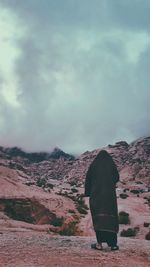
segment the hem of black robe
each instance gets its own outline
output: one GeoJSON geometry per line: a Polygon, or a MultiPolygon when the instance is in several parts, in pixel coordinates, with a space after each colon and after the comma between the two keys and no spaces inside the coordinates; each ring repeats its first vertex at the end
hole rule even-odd
{"type": "Polygon", "coordinates": [[[95,233],[97,231],[102,231],[114,233],[118,233],[120,231],[118,230],[114,230],[106,229],[98,228],[94,228],[95,233]]]}
{"type": "Polygon", "coordinates": [[[100,213],[95,215],[93,214],[92,213],[92,218],[94,230],[97,231],[104,231],[118,233],[119,229],[118,217],[117,215],[100,213]]]}

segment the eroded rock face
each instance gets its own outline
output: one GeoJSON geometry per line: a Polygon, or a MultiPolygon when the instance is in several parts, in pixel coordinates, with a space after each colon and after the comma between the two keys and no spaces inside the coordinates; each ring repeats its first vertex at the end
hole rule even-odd
{"type": "Polygon", "coordinates": [[[4,212],[6,215],[12,219],[29,223],[36,224],[50,224],[53,219],[55,218],[55,214],[51,212],[42,205],[36,200],[35,199],[15,198],[2,198],[4,199],[0,199],[0,211],[4,212]]]}
{"type": "Polygon", "coordinates": [[[111,148],[110,152],[115,160],[121,173],[121,175],[124,170],[126,170],[126,174],[125,178],[128,180],[140,180],[144,182],[146,181],[149,185],[150,183],[150,136],[146,138],[140,139],[134,142],[133,142],[128,146],[120,146],[119,149],[115,146],[111,148]]]}
{"type": "MultiPolygon", "coordinates": [[[[0,147],[0,165],[1,165],[17,170],[19,175],[22,176],[26,183],[36,183],[38,179],[45,179],[46,182],[48,182],[52,179],[65,182],[69,182],[73,181],[77,183],[84,183],[85,174],[90,164],[94,158],[101,149],[97,149],[92,151],[87,151],[77,158],[75,158],[56,148],[51,154],[43,153],[26,153],[21,150],[16,148],[8,149],[0,147]]],[[[107,147],[101,148],[107,150],[112,156],[116,163],[121,175],[121,180],[140,180],[145,182],[150,186],[150,136],[145,138],[141,138],[130,144],[124,141],[120,141],[113,145],[108,145],[107,147]]]]}
{"type": "MultiPolygon", "coordinates": [[[[107,150],[111,155],[116,163],[120,173],[120,180],[125,182],[130,181],[140,180],[142,182],[146,182],[149,187],[150,185],[150,137],[146,137],[148,138],[143,138],[136,141],[130,144],[128,144],[124,141],[118,142],[114,145],[108,145],[107,147],[101,148],[107,150]]],[[[99,153],[100,149],[98,149],[91,152],[88,151],[84,153],[75,161],[74,162],[71,169],[67,174],[67,176],[65,176],[65,179],[72,180],[80,181],[84,181],[86,173],[87,170],[90,164],[97,154],[99,153]]]]}
{"type": "Polygon", "coordinates": [[[73,200],[58,194],[57,193],[60,189],[56,192],[51,189],[54,192],[48,191],[48,192],[44,189],[34,185],[30,186],[25,185],[22,181],[22,177],[20,177],[16,171],[7,167],[0,166],[0,227],[6,225],[9,227],[13,227],[18,224],[22,225],[24,228],[23,224],[31,226],[43,227],[42,229],[50,229],[56,230],[54,227],[60,226],[68,220],[72,220],[77,211],[76,210],[73,200]],[[73,210],[74,212],[72,215],[68,210],[73,210]]]}

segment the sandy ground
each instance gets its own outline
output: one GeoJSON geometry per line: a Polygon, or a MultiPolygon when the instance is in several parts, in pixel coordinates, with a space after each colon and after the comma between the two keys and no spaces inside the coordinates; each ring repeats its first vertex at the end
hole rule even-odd
{"type": "MultiPolygon", "coordinates": [[[[129,227],[139,226],[140,230],[136,238],[134,239],[119,237],[119,242],[120,250],[113,252],[105,245],[103,251],[95,251],[90,248],[90,244],[95,241],[92,225],[90,211],[87,216],[83,217],[81,220],[80,226],[86,236],[87,237],[68,237],[54,236],[50,235],[45,232],[39,232],[47,229],[48,225],[32,225],[24,222],[14,221],[8,218],[4,213],[0,212],[0,267],[82,267],[80,266],[89,267],[150,267],[150,241],[144,240],[144,236],[150,230],[142,225],[145,222],[150,222],[150,211],[148,205],[144,204],[145,201],[142,196],[138,197],[131,195],[126,200],[118,199],[119,211],[123,210],[130,213],[131,224],[126,226],[129,227]]],[[[60,212],[60,214],[67,214],[67,209],[74,209],[74,203],[69,199],[64,199],[63,197],[47,193],[38,188],[31,188],[26,186],[19,182],[15,172],[14,173],[13,180],[11,171],[7,173],[7,169],[1,170],[2,174],[1,180],[0,197],[26,197],[31,198],[36,197],[40,202],[45,204],[50,210],[60,212]]],[[[86,202],[88,203],[88,198],[86,198],[86,202]]],[[[124,225],[119,228],[126,227],[124,225]]]]}
{"type": "Polygon", "coordinates": [[[105,245],[103,251],[98,251],[90,249],[90,244],[95,241],[95,237],[70,237],[50,236],[49,234],[32,232],[33,231],[27,231],[25,232],[1,232],[0,237],[0,267],[55,267],[53,266],[62,267],[78,267],[82,266],[91,267],[109,267],[150,267],[150,241],[141,240],[125,238],[119,238],[119,242],[120,250],[113,252],[105,245]]]}

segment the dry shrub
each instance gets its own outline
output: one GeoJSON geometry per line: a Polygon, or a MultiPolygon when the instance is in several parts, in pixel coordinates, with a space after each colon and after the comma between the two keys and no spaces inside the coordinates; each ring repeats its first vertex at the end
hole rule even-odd
{"type": "Polygon", "coordinates": [[[62,230],[59,231],[59,234],[65,236],[74,236],[78,234],[78,230],[77,225],[78,222],[76,221],[72,221],[70,222],[66,224],[65,223],[62,229],[62,230]]]}
{"type": "Polygon", "coordinates": [[[146,222],[144,222],[144,227],[149,227],[150,225],[150,223],[146,222]]]}
{"type": "Polygon", "coordinates": [[[57,217],[55,216],[50,222],[51,225],[56,226],[62,226],[64,222],[64,217],[57,217]]]}
{"type": "Polygon", "coordinates": [[[127,230],[123,229],[120,234],[120,236],[125,237],[131,237],[136,236],[137,230],[134,228],[128,228],[127,230]]]}
{"type": "Polygon", "coordinates": [[[129,224],[130,223],[129,214],[128,213],[124,211],[120,211],[119,214],[119,224],[129,224]]]}
{"type": "Polygon", "coordinates": [[[146,241],[147,240],[150,240],[150,230],[145,236],[146,241]]]}
{"type": "Polygon", "coordinates": [[[120,198],[125,199],[129,196],[125,193],[121,193],[120,196],[120,198]]]}

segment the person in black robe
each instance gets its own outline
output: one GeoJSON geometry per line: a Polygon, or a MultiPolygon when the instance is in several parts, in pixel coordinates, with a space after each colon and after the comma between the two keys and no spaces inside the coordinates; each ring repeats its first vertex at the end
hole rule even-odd
{"type": "Polygon", "coordinates": [[[97,243],[91,245],[92,248],[102,250],[102,242],[106,242],[111,249],[112,250],[118,250],[119,248],[117,244],[117,234],[119,229],[118,216],[117,200],[116,193],[116,184],[119,180],[119,174],[116,166],[112,158],[107,151],[101,150],[91,164],[87,172],[85,182],[85,196],[90,198],[90,207],[92,218],[93,224],[97,239],[97,243]]]}

